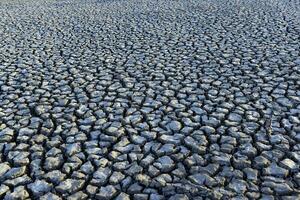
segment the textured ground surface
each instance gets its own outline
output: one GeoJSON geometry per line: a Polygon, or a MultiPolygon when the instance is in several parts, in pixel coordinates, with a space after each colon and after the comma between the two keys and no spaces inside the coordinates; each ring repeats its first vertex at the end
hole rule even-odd
{"type": "Polygon", "coordinates": [[[281,1],[255,0],[251,1],[199,0],[156,1],[151,0],[61,1],[7,1],[0,2],[0,199],[114,199],[158,200],[163,199],[231,199],[295,199],[299,198],[300,180],[300,52],[299,0],[281,1]]]}

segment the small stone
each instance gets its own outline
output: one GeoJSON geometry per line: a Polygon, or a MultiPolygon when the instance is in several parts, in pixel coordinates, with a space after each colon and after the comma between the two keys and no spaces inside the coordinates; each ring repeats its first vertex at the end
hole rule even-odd
{"type": "Polygon", "coordinates": [[[198,107],[192,107],[191,110],[193,111],[198,115],[202,115],[206,113],[206,111],[198,107]]]}
{"type": "Polygon", "coordinates": [[[48,193],[40,197],[40,200],[60,200],[63,199],[58,196],[50,192],[48,192],[48,193]]]}
{"type": "Polygon", "coordinates": [[[247,192],[246,195],[248,198],[253,199],[259,199],[260,195],[261,197],[260,193],[256,192],[247,192]]]}
{"type": "Polygon", "coordinates": [[[294,64],[295,63],[300,65],[300,58],[296,58],[298,59],[294,60],[294,64]]]}
{"type": "Polygon", "coordinates": [[[28,185],[28,187],[32,192],[35,196],[40,196],[50,191],[52,187],[52,184],[50,184],[43,180],[36,180],[36,181],[28,185]]]}
{"type": "Polygon", "coordinates": [[[0,139],[2,135],[3,137],[4,135],[9,136],[13,136],[14,134],[14,130],[7,127],[7,128],[4,129],[0,131],[0,139]]]}
{"type": "Polygon", "coordinates": [[[299,169],[299,165],[298,165],[292,160],[287,158],[283,160],[280,162],[280,165],[285,168],[293,171],[299,169]]]}
{"type": "Polygon", "coordinates": [[[156,151],[156,153],[158,156],[167,155],[173,154],[176,150],[176,146],[173,144],[165,144],[162,146],[156,151]]]}
{"type": "Polygon", "coordinates": [[[111,170],[108,168],[104,168],[100,167],[93,175],[93,177],[95,180],[96,178],[97,184],[102,185],[103,185],[107,182],[109,177],[111,174],[111,170]]]}
{"type": "Polygon", "coordinates": [[[134,144],[143,145],[145,144],[147,140],[145,140],[147,139],[143,137],[138,135],[133,135],[132,134],[131,139],[134,144]]]}
{"type": "Polygon", "coordinates": [[[90,174],[94,172],[94,168],[91,162],[89,161],[85,163],[81,166],[80,170],[84,173],[87,174],[90,174]]]}
{"type": "Polygon", "coordinates": [[[163,200],[164,198],[164,196],[156,194],[151,194],[149,200],[163,200]]]}
{"type": "Polygon", "coordinates": [[[135,197],[132,199],[137,200],[148,200],[148,194],[134,194],[133,196],[135,197]]]}
{"type": "Polygon", "coordinates": [[[281,195],[287,195],[292,193],[293,191],[293,190],[288,184],[284,183],[279,183],[268,181],[266,181],[262,183],[263,186],[271,188],[278,194],[281,195]]]}
{"type": "Polygon", "coordinates": [[[130,200],[130,196],[127,194],[122,192],[114,199],[117,200],[130,200]]]}
{"type": "MultiPolygon", "coordinates": [[[[260,199],[263,200],[275,200],[275,199],[273,195],[270,195],[262,194],[260,199]]],[[[266,188],[263,188],[262,190],[262,192],[267,193],[268,193],[266,189],[266,188]],[[263,189],[264,189],[265,189],[264,191],[263,189]]],[[[270,188],[267,189],[272,190],[270,188]]]]}
{"type": "Polygon", "coordinates": [[[3,184],[0,186],[0,197],[5,194],[10,190],[9,187],[3,184]]]}
{"type": "Polygon", "coordinates": [[[9,163],[0,163],[0,179],[1,181],[1,177],[12,168],[7,164],[9,163]]]}
{"type": "Polygon", "coordinates": [[[259,156],[255,158],[254,161],[254,167],[257,169],[261,169],[268,166],[270,163],[270,161],[264,157],[263,156],[259,156]]]}
{"type": "Polygon", "coordinates": [[[91,117],[86,118],[83,120],[81,120],[79,121],[80,125],[87,125],[85,126],[92,125],[97,119],[93,116],[89,116],[91,117]]]}
{"type": "Polygon", "coordinates": [[[148,155],[143,159],[142,159],[140,163],[143,168],[144,166],[144,168],[148,166],[155,160],[153,156],[152,155],[148,155]]]}
{"type": "Polygon", "coordinates": [[[208,135],[213,134],[216,132],[215,128],[214,128],[210,126],[202,126],[201,129],[202,130],[207,134],[210,134],[208,135]]]}
{"type": "Polygon", "coordinates": [[[177,194],[172,196],[167,200],[189,200],[188,196],[185,194],[177,194]]]}
{"type": "Polygon", "coordinates": [[[88,185],[86,188],[87,193],[91,196],[95,195],[97,192],[98,191],[98,187],[92,185],[88,185]]]}
{"type": "Polygon", "coordinates": [[[162,172],[164,173],[167,172],[171,171],[175,166],[174,161],[168,156],[162,156],[164,157],[160,157],[153,165],[157,168],[162,172]]]}
{"type": "Polygon", "coordinates": [[[130,168],[125,171],[125,173],[131,176],[135,176],[134,175],[139,173],[143,171],[143,168],[140,166],[135,162],[134,162],[130,168]]]}
{"type": "Polygon", "coordinates": [[[197,173],[199,174],[195,174],[188,177],[190,181],[194,183],[195,184],[200,185],[215,186],[217,184],[216,180],[211,177],[207,174],[201,173],[197,173]]]}
{"type": "Polygon", "coordinates": [[[239,194],[242,194],[246,192],[247,188],[247,183],[243,180],[235,179],[230,182],[228,187],[232,190],[239,194]]]}
{"type": "MultiPolygon", "coordinates": [[[[166,135],[164,134],[160,136],[159,140],[164,143],[171,143],[177,145],[181,144],[180,143],[180,139],[182,138],[182,135],[178,134],[170,135],[166,135]]],[[[300,137],[300,134],[299,135],[300,137]]]]}
{"type": "Polygon", "coordinates": [[[151,179],[148,175],[144,174],[138,174],[135,178],[137,181],[143,185],[148,186],[151,180],[151,179]]]}
{"type": "Polygon", "coordinates": [[[242,120],[242,116],[236,113],[230,113],[228,117],[229,120],[235,122],[241,122],[242,120]]]}
{"type": "Polygon", "coordinates": [[[283,177],[281,178],[287,177],[288,173],[288,170],[285,169],[280,167],[274,162],[268,167],[263,169],[263,174],[266,175],[270,176],[283,177]]]}
{"type": "Polygon", "coordinates": [[[221,165],[230,165],[230,160],[232,156],[233,155],[227,154],[221,154],[217,156],[214,156],[212,159],[213,162],[221,165]]]}
{"type": "Polygon", "coordinates": [[[19,185],[24,185],[28,184],[32,182],[31,178],[27,175],[23,175],[23,176],[15,178],[16,179],[9,179],[4,182],[4,184],[8,185],[9,186],[15,187],[19,185]]]}
{"type": "Polygon", "coordinates": [[[21,128],[19,131],[19,135],[33,136],[31,135],[33,135],[35,131],[26,127],[27,128],[21,128]]]}
{"type": "Polygon", "coordinates": [[[152,187],[163,187],[167,185],[167,183],[173,182],[172,181],[172,177],[168,174],[162,174],[154,178],[150,185],[152,187]]]}
{"type": "Polygon", "coordinates": [[[126,189],[132,184],[132,180],[134,180],[129,176],[127,176],[121,183],[122,189],[126,189]]]}
{"type": "Polygon", "coordinates": [[[80,190],[84,185],[84,180],[68,179],[66,179],[66,180],[60,183],[56,188],[57,191],[61,193],[67,193],[65,192],[71,193],[71,194],[80,190]]]}
{"type": "Polygon", "coordinates": [[[199,172],[204,173],[206,173],[212,176],[214,176],[220,168],[220,165],[218,164],[208,164],[207,166],[203,167],[199,167],[199,172]]]}
{"type": "Polygon", "coordinates": [[[278,144],[285,140],[285,139],[282,135],[278,134],[279,135],[272,135],[270,136],[270,140],[271,144],[278,144]]]}
{"type": "Polygon", "coordinates": [[[106,133],[109,135],[113,136],[117,136],[117,137],[122,135],[123,133],[124,132],[117,127],[111,126],[110,127],[106,129],[106,133]]]}
{"type": "Polygon", "coordinates": [[[292,108],[293,107],[293,103],[287,98],[283,97],[279,98],[276,100],[280,105],[281,105],[285,107],[292,108]]]}
{"type": "Polygon", "coordinates": [[[44,175],[44,178],[48,181],[54,184],[58,184],[64,180],[66,176],[67,175],[63,173],[59,170],[56,170],[49,172],[44,175]]]}
{"type": "Polygon", "coordinates": [[[137,183],[132,184],[128,189],[127,191],[129,194],[133,194],[140,193],[143,189],[143,188],[140,184],[136,182],[137,183]]]}
{"type": "Polygon", "coordinates": [[[24,200],[28,198],[29,197],[29,193],[27,191],[24,186],[20,186],[16,187],[12,193],[7,193],[4,198],[4,200],[12,200],[17,199],[24,200]]]}
{"type": "Polygon", "coordinates": [[[168,123],[166,127],[171,130],[174,131],[178,131],[182,128],[182,124],[178,121],[170,121],[172,122],[168,123]]]}
{"type": "Polygon", "coordinates": [[[113,199],[114,197],[117,193],[117,191],[114,186],[110,185],[109,185],[105,187],[101,187],[99,193],[96,194],[96,199],[102,200],[106,200],[113,199]]]}
{"type": "Polygon", "coordinates": [[[83,200],[88,198],[88,195],[81,191],[77,192],[76,193],[71,195],[67,197],[67,200],[83,200]]]}
{"type": "MultiPolygon", "coordinates": [[[[25,174],[26,168],[25,166],[21,167],[12,168],[4,174],[4,176],[9,178],[12,179],[16,178],[25,174]]],[[[7,169],[6,167],[5,171],[7,169]]]]}
{"type": "Polygon", "coordinates": [[[63,163],[63,161],[61,157],[47,157],[44,164],[44,168],[47,170],[51,170],[58,169],[63,163]]]}
{"type": "Polygon", "coordinates": [[[85,114],[86,111],[87,113],[88,109],[85,105],[81,105],[78,109],[77,111],[76,109],[76,114],[81,117],[85,114]]]}
{"type": "Polygon", "coordinates": [[[254,169],[250,168],[247,168],[243,169],[243,170],[247,177],[247,181],[248,180],[256,182],[258,179],[257,180],[258,172],[258,171],[254,169]]]}
{"type": "Polygon", "coordinates": [[[110,176],[109,183],[114,185],[120,183],[125,177],[125,175],[120,172],[114,171],[116,172],[112,172],[114,173],[110,176]]]}
{"type": "Polygon", "coordinates": [[[201,144],[200,144],[193,138],[189,136],[184,139],[184,144],[191,149],[191,150],[200,154],[204,154],[206,152],[206,148],[205,146],[201,146],[201,144]]]}
{"type": "Polygon", "coordinates": [[[80,143],[74,143],[72,144],[67,144],[66,147],[66,152],[68,156],[71,156],[75,154],[80,152],[81,150],[81,148],[80,143]]]}

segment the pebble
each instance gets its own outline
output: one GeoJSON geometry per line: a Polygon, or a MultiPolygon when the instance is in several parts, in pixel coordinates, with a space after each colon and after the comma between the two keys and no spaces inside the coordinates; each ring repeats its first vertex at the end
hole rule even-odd
{"type": "Polygon", "coordinates": [[[52,189],[52,185],[43,180],[36,180],[36,181],[28,185],[28,187],[35,196],[40,196],[48,192],[52,189]]]}
{"type": "Polygon", "coordinates": [[[57,186],[56,185],[56,190],[61,193],[67,193],[65,192],[72,193],[73,193],[80,190],[84,185],[84,180],[68,179],[66,179],[57,186]]]}
{"type": "Polygon", "coordinates": [[[178,131],[182,128],[182,124],[178,121],[171,121],[171,122],[167,124],[167,128],[173,131],[178,131]]]}
{"type": "Polygon", "coordinates": [[[285,169],[280,167],[275,163],[274,162],[268,167],[263,169],[263,174],[271,176],[282,177],[287,177],[288,175],[288,170],[285,169]]]}
{"type": "Polygon", "coordinates": [[[117,193],[117,191],[113,186],[109,185],[108,186],[102,187],[100,189],[99,193],[96,194],[96,199],[104,200],[113,199],[114,195],[115,197],[117,193]]]}

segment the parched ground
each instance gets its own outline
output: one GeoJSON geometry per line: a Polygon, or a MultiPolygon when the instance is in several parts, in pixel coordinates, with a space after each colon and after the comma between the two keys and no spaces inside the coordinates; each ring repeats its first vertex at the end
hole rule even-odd
{"type": "Polygon", "coordinates": [[[202,199],[300,199],[300,0],[97,0],[2,0],[0,4],[0,199],[44,199],[51,200],[62,199],[173,200],[202,199]]]}

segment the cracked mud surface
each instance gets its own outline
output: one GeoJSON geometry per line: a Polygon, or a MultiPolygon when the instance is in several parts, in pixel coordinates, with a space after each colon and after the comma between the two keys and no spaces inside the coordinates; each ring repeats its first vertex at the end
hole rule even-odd
{"type": "Polygon", "coordinates": [[[172,200],[201,199],[299,199],[300,175],[300,50],[299,1],[271,1],[263,0],[247,1],[203,0],[152,1],[148,0],[64,1],[1,1],[0,8],[0,199],[121,199],[152,200],[168,199],[172,200]]]}

